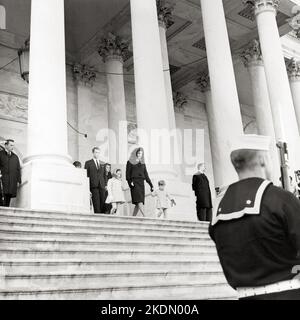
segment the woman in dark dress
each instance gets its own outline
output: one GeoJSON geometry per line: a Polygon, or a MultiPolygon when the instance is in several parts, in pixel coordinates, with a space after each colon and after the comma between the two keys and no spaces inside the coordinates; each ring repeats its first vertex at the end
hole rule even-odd
{"type": "Polygon", "coordinates": [[[151,192],[153,192],[153,186],[148,174],[144,158],[144,152],[143,148],[138,148],[133,151],[129,160],[126,166],[126,179],[130,188],[131,192],[132,202],[135,206],[133,213],[133,217],[137,215],[138,211],[141,211],[142,215],[145,216],[144,210],[145,194],[145,187],[144,180],[148,183],[151,189],[151,192]]]}

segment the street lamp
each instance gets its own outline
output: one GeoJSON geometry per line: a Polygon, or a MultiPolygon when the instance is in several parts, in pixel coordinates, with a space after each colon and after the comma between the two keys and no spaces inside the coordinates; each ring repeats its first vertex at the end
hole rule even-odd
{"type": "Polygon", "coordinates": [[[19,60],[20,74],[23,80],[25,80],[28,84],[29,82],[29,55],[30,45],[30,41],[28,38],[25,42],[24,46],[20,49],[18,51],[19,60]]]}

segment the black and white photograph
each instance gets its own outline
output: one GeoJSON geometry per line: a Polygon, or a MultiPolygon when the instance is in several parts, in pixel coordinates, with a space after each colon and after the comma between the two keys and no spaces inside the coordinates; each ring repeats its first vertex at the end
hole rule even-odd
{"type": "Polygon", "coordinates": [[[183,318],[202,314],[199,301],[300,300],[300,0],[0,0],[0,300],[98,300],[98,318],[139,318],[179,315],[183,318]],[[142,310],[135,303],[146,302],[142,310]]]}

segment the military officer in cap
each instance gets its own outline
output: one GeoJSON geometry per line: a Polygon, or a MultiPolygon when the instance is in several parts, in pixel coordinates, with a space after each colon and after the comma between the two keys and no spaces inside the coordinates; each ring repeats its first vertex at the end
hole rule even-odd
{"type": "Polygon", "coordinates": [[[219,195],[215,205],[212,222],[209,227],[209,233],[215,243],[223,270],[228,283],[237,291],[239,299],[256,300],[300,300],[300,277],[298,273],[300,269],[300,201],[291,193],[273,185],[269,180],[271,176],[271,164],[268,152],[270,144],[270,137],[251,135],[244,135],[232,146],[231,161],[239,177],[239,181],[232,184],[219,195]]]}

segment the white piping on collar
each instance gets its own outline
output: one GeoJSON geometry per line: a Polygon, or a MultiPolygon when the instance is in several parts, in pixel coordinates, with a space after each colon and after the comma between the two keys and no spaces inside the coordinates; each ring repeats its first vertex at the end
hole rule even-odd
{"type": "Polygon", "coordinates": [[[219,220],[226,221],[237,219],[242,217],[246,214],[251,215],[256,215],[260,214],[260,207],[263,194],[266,189],[272,182],[266,180],[262,183],[258,189],[255,197],[254,206],[252,207],[246,207],[240,211],[230,213],[226,214],[216,214],[218,213],[219,205],[221,201],[225,195],[228,188],[225,191],[223,195],[217,202],[216,208],[213,215],[212,220],[212,226],[216,224],[219,220]]]}

